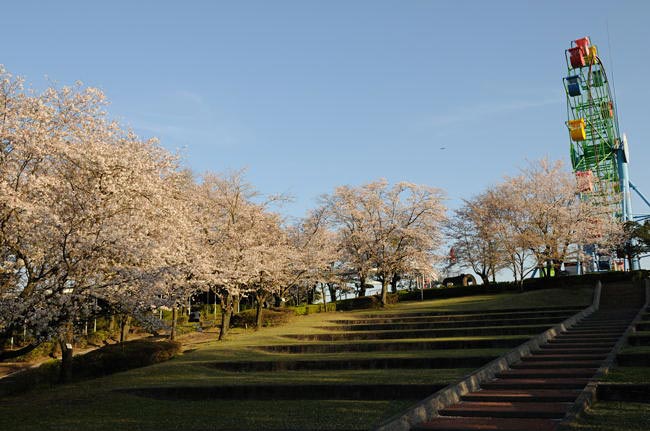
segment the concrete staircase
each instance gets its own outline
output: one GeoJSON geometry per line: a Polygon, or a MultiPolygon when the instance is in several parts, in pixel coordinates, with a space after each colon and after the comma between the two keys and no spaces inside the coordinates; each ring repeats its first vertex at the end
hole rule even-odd
{"type": "Polygon", "coordinates": [[[560,420],[564,417],[582,390],[593,377],[619,339],[624,333],[644,303],[644,290],[629,283],[606,286],[602,289],[600,309],[545,344],[506,370],[496,374],[494,379],[481,385],[480,390],[463,395],[460,402],[438,411],[439,416],[427,422],[418,425],[412,430],[466,430],[551,431],[556,429],[560,420]]]}

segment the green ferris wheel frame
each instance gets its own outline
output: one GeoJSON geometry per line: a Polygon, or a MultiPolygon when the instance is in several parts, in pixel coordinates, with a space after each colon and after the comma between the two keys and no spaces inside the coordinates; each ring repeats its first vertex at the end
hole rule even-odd
{"type": "Polygon", "coordinates": [[[603,204],[611,207],[612,211],[618,218],[625,219],[624,198],[621,188],[620,159],[623,155],[617,117],[616,106],[603,63],[599,57],[595,46],[589,46],[589,38],[584,38],[572,42],[572,47],[565,51],[568,76],[563,79],[567,104],[567,124],[570,130],[570,156],[573,169],[580,182],[582,178],[581,191],[586,198],[597,199],[603,204]]]}

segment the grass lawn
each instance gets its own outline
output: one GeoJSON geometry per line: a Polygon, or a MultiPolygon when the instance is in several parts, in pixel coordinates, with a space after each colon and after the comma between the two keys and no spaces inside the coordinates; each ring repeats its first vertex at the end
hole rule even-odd
{"type": "Polygon", "coordinates": [[[225,400],[183,401],[153,400],[130,395],[109,393],[99,398],[57,399],[47,403],[39,402],[39,411],[37,415],[12,403],[0,406],[3,417],[3,430],[104,430],[108,431],[123,430],[249,430],[308,430],[312,429],[327,430],[364,430],[406,408],[418,400],[385,401],[309,400],[287,401],[233,401],[225,400]]]}
{"type": "Polygon", "coordinates": [[[571,425],[573,430],[580,431],[646,431],[650,429],[650,403],[610,402],[598,402],[590,409],[584,413],[579,423],[571,425]]]}
{"type": "Polygon", "coordinates": [[[637,383],[650,384],[650,367],[618,367],[611,370],[602,380],[603,382],[618,383],[637,383]]]}
{"type": "MultiPolygon", "coordinates": [[[[457,380],[473,370],[463,368],[449,369],[405,369],[285,371],[277,372],[229,372],[210,367],[210,363],[225,361],[253,361],[264,360],[433,357],[497,356],[507,349],[482,349],[376,352],[348,352],[324,354],[292,354],[263,351],[259,347],[277,344],[303,344],[300,340],[283,337],[288,334],[312,334],[329,332],[319,327],[331,325],[331,320],[355,318],[360,315],[386,314],[386,309],[376,311],[323,313],[296,317],[287,326],[264,328],[258,331],[234,329],[226,341],[216,342],[216,335],[192,343],[192,349],[170,361],[101,378],[53,388],[44,388],[0,400],[0,430],[67,430],[72,429],[95,430],[155,430],[174,429],[193,430],[216,429],[240,430],[249,429],[289,430],[298,429],[366,429],[414,404],[417,400],[384,401],[316,400],[277,400],[273,401],[208,399],[199,401],[154,399],[115,391],[126,388],[241,385],[282,383],[299,385],[314,384],[329,384],[333,385],[394,383],[407,384],[446,384],[457,380]]],[[[591,301],[591,289],[554,289],[520,294],[516,293],[402,303],[389,308],[388,312],[411,312],[441,310],[466,310],[588,305],[591,301]]]]}

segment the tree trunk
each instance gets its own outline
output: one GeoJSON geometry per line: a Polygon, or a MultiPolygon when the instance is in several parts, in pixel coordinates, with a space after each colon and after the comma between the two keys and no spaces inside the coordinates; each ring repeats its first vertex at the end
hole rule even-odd
{"type": "Polygon", "coordinates": [[[230,327],[230,323],[231,317],[233,313],[233,296],[229,293],[225,293],[225,295],[221,295],[221,316],[222,316],[219,334],[218,340],[221,341],[224,339],[227,334],[230,327]]]}
{"type": "Polygon", "coordinates": [[[130,327],[130,325],[131,317],[127,315],[122,315],[120,321],[120,343],[127,341],[128,334],[130,327]]]}
{"type": "Polygon", "coordinates": [[[172,309],[172,317],[171,328],[169,338],[171,340],[175,340],[176,335],[177,317],[177,308],[175,305],[172,309]]]}
{"type": "Polygon", "coordinates": [[[327,283],[330,295],[330,302],[334,302],[338,299],[336,297],[337,295],[336,283],[327,283]]]}
{"type": "Polygon", "coordinates": [[[231,315],[234,314],[238,314],[240,311],[241,296],[239,294],[237,295],[233,295],[232,298],[232,306],[231,315]]]}
{"type": "Polygon", "coordinates": [[[261,328],[263,323],[263,301],[266,299],[262,296],[256,295],[256,317],[255,330],[257,330],[261,328]]]}
{"type": "Polygon", "coordinates": [[[391,292],[393,293],[397,293],[397,284],[400,279],[399,275],[397,274],[396,274],[392,277],[391,282],[391,292]]]}
{"type": "Polygon", "coordinates": [[[362,297],[366,296],[366,274],[363,272],[359,272],[359,282],[358,297],[362,297]]]}
{"type": "Polygon", "coordinates": [[[381,306],[383,307],[387,305],[388,282],[388,277],[383,276],[381,279],[382,288],[381,289],[381,306]]]}
{"type": "Polygon", "coordinates": [[[313,303],[314,302],[315,290],[315,286],[307,289],[307,305],[309,305],[313,303]]]}
{"type": "Polygon", "coordinates": [[[326,287],[324,283],[321,283],[321,292],[323,299],[323,303],[324,307],[323,311],[326,312],[327,312],[327,306],[326,291],[326,287]]]}
{"type": "Polygon", "coordinates": [[[111,333],[111,334],[115,331],[117,326],[115,316],[114,314],[111,314],[111,316],[109,324],[109,333],[111,333]]]}
{"type": "Polygon", "coordinates": [[[489,274],[483,273],[478,273],[481,279],[483,284],[485,285],[489,285],[490,283],[490,281],[489,274]]]}
{"type": "Polygon", "coordinates": [[[73,354],[73,328],[72,323],[67,323],[63,334],[60,335],[59,342],[62,354],[61,365],[59,380],[60,383],[67,383],[72,380],[73,372],[72,364],[73,354]]]}

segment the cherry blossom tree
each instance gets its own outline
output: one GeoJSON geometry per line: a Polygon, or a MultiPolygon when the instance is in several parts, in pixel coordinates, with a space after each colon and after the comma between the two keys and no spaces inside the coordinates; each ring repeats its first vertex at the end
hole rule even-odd
{"type": "Polygon", "coordinates": [[[50,88],[39,94],[24,90],[21,82],[2,70],[0,78],[0,246],[2,250],[4,282],[0,294],[0,338],[9,336],[18,327],[26,327],[38,342],[51,338],[59,339],[63,353],[63,378],[69,378],[71,354],[71,337],[74,324],[92,313],[98,297],[108,304],[124,290],[132,290],[137,281],[158,271],[161,231],[174,216],[165,203],[169,202],[167,179],[176,175],[177,160],[154,141],[143,141],[107,119],[104,109],[106,102],[101,91],[76,84],[72,87],[50,88]]]}
{"type": "Polygon", "coordinates": [[[459,264],[472,270],[481,277],[483,284],[488,284],[495,279],[497,272],[507,265],[508,259],[503,243],[503,238],[500,234],[500,221],[495,215],[499,209],[500,202],[496,200],[493,193],[487,192],[465,201],[463,206],[453,211],[453,214],[446,225],[446,234],[452,242],[452,246],[459,264]]]}
{"type": "Polygon", "coordinates": [[[405,182],[398,183],[391,187],[384,179],[358,187],[343,186],[336,189],[334,194],[322,197],[323,205],[333,226],[339,231],[341,247],[350,265],[359,275],[360,284],[363,285],[370,271],[374,270],[382,284],[381,299],[383,306],[387,301],[388,285],[395,282],[401,273],[408,272],[421,268],[431,267],[435,258],[435,252],[441,241],[441,225],[445,218],[445,209],[442,203],[442,193],[439,189],[405,182]]]}

